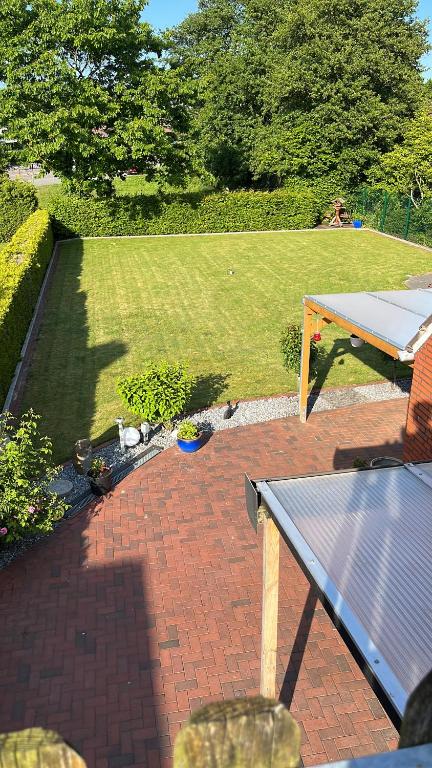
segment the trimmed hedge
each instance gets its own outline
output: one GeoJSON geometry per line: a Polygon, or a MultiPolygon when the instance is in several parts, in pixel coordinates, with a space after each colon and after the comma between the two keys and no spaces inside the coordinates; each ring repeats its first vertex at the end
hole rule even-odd
{"type": "Polygon", "coordinates": [[[39,210],[31,214],[0,253],[0,402],[4,401],[17,364],[20,358],[20,352],[32,315],[53,247],[53,237],[47,210],[39,210]]]}
{"type": "Polygon", "coordinates": [[[95,236],[112,236],[220,232],[311,228],[317,223],[319,216],[319,204],[315,195],[309,190],[282,189],[273,192],[249,191],[216,194],[188,193],[160,196],[144,196],[122,197],[106,200],[65,195],[57,196],[49,205],[56,236],[60,238],[95,236]]]}
{"type": "Polygon", "coordinates": [[[19,181],[12,181],[5,177],[0,177],[0,242],[7,242],[25,221],[31,213],[37,209],[38,205],[35,187],[30,184],[19,181]]]}

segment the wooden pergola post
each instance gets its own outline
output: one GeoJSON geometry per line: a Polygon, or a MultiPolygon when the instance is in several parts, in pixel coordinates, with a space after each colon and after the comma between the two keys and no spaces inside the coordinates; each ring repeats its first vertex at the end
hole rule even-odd
{"type": "Polygon", "coordinates": [[[261,662],[261,672],[260,693],[265,697],[274,699],[276,695],[276,670],[278,623],[279,570],[279,559],[280,537],[279,531],[273,519],[266,508],[262,517],[264,529],[263,536],[263,584],[262,617],[261,662]]]}
{"type": "Polygon", "coordinates": [[[299,407],[300,409],[300,421],[305,424],[307,417],[307,406],[309,377],[310,355],[310,340],[312,335],[313,311],[306,303],[304,306],[304,313],[301,360],[300,379],[299,407]]]}

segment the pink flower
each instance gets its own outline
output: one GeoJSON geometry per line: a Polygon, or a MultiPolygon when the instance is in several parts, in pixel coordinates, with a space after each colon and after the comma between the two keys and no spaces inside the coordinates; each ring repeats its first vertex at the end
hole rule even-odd
{"type": "Polygon", "coordinates": [[[31,505],[28,507],[28,511],[30,514],[34,514],[36,512],[36,508],[33,506],[31,505]]]}
{"type": "Polygon", "coordinates": [[[8,533],[8,529],[6,527],[2,527],[1,529],[0,527],[0,536],[3,536],[7,534],[8,533]]]}

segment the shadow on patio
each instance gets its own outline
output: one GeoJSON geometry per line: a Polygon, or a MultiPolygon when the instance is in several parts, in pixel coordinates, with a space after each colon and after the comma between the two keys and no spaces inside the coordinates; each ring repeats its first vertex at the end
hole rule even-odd
{"type": "MultiPolygon", "coordinates": [[[[117,768],[133,764],[159,765],[159,756],[166,748],[158,715],[157,677],[160,664],[157,645],[152,657],[147,634],[155,624],[155,618],[149,611],[149,598],[146,587],[144,559],[130,559],[134,546],[119,532],[108,507],[104,504],[103,519],[99,522],[97,508],[84,512],[67,522],[52,536],[15,561],[2,575],[2,631],[0,641],[0,653],[7,670],[3,675],[3,693],[0,704],[2,732],[16,730],[35,725],[54,729],[83,755],[89,768],[96,765],[117,768]],[[87,529],[93,517],[92,529],[102,525],[108,541],[112,538],[112,547],[89,541],[87,529]]],[[[125,517],[131,528],[135,528],[137,515],[129,511],[125,517]]]]}

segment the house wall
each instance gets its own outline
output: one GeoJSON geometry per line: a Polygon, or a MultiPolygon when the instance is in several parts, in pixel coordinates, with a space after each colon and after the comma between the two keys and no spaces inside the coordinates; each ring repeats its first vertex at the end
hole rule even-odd
{"type": "Polygon", "coordinates": [[[425,343],[417,353],[415,359],[411,392],[408,407],[404,448],[404,461],[432,460],[432,336],[425,343]]]}

